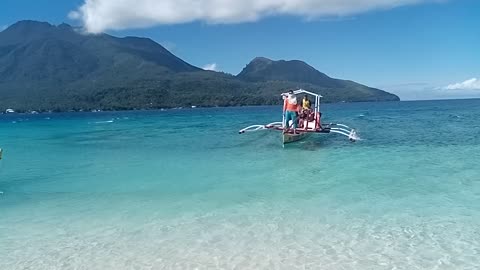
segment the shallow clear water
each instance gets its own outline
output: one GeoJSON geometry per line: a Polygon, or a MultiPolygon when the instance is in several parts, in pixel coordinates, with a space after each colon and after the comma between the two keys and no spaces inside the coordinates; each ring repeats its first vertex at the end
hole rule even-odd
{"type": "Polygon", "coordinates": [[[170,111],[23,115],[0,115],[0,147],[4,149],[4,159],[0,161],[0,269],[299,269],[480,269],[480,100],[454,101],[339,104],[323,106],[324,121],[340,122],[356,127],[363,140],[354,144],[337,135],[318,136],[282,149],[279,134],[274,132],[238,135],[236,131],[251,124],[279,121],[280,107],[174,110],[170,111]]]}

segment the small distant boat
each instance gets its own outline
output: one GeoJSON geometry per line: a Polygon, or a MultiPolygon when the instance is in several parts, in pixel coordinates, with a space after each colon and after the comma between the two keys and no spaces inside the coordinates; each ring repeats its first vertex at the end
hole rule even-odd
{"type": "Polygon", "coordinates": [[[16,112],[12,109],[6,109],[5,113],[14,113],[16,112]]]}
{"type": "MultiPolygon", "coordinates": [[[[282,141],[283,145],[299,141],[307,138],[313,134],[323,134],[336,133],[348,137],[349,140],[353,142],[360,139],[354,129],[342,124],[331,123],[322,125],[320,121],[321,120],[320,105],[321,95],[301,89],[293,91],[294,95],[303,94],[313,96],[315,101],[312,108],[312,112],[313,118],[303,120],[303,128],[291,129],[292,123],[286,123],[284,114],[282,122],[275,122],[264,125],[253,125],[245,128],[239,131],[239,134],[263,130],[269,130],[282,131],[282,141]]],[[[288,93],[282,93],[282,96],[286,96],[288,93]]]]}
{"type": "Polygon", "coordinates": [[[197,108],[197,106],[191,106],[191,108],[197,108]]]}

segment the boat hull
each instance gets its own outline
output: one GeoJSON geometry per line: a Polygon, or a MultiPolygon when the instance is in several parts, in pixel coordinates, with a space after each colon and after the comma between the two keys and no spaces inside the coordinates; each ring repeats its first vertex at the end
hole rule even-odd
{"type": "Polygon", "coordinates": [[[310,135],[310,133],[305,132],[303,133],[294,134],[292,133],[288,133],[282,134],[283,144],[286,144],[296,142],[301,140],[304,139],[310,135]]]}

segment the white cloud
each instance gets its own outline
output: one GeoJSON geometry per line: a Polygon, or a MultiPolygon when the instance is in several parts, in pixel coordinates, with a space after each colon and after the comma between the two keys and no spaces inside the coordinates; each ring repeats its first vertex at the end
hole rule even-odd
{"type": "Polygon", "coordinates": [[[212,64],[208,64],[202,67],[202,69],[207,70],[214,71],[218,71],[217,68],[217,64],[215,63],[210,63],[212,64]]]}
{"type": "Polygon", "coordinates": [[[88,32],[99,33],[108,29],[118,30],[122,29],[147,27],[160,24],[175,24],[196,21],[204,21],[210,23],[234,23],[254,21],[266,16],[281,15],[291,15],[312,18],[351,15],[378,9],[388,9],[400,6],[429,2],[437,2],[443,0],[85,0],[84,4],[74,11],[70,12],[69,17],[76,20],[81,20],[88,32]]]}
{"type": "Polygon", "coordinates": [[[477,79],[477,78],[473,78],[463,82],[451,84],[443,88],[446,90],[480,90],[480,80],[477,79]]]}

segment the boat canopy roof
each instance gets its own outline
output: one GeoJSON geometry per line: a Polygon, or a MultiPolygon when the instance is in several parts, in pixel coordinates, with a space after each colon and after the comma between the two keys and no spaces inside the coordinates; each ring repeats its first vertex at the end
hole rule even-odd
{"type": "MultiPolygon", "coordinates": [[[[303,89],[296,89],[298,90],[294,90],[293,93],[297,95],[300,94],[306,94],[321,98],[324,97],[320,95],[303,89]]],[[[289,94],[287,93],[282,93],[282,96],[289,94]]]]}

